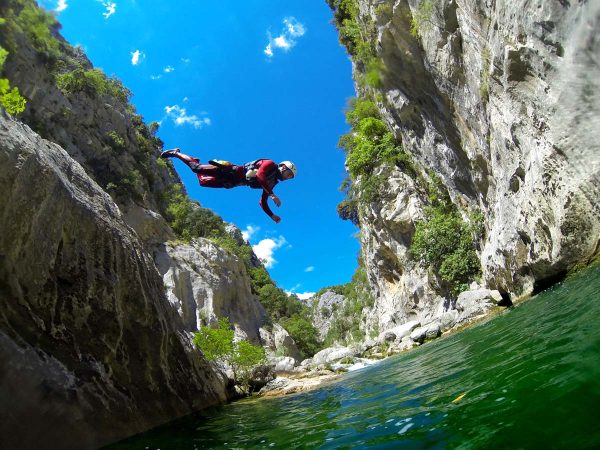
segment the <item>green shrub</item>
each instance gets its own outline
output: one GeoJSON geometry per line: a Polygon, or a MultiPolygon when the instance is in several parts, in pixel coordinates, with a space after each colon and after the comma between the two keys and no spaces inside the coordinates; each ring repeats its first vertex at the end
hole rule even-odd
{"type": "Polygon", "coordinates": [[[348,198],[338,205],[338,215],[344,220],[349,220],[358,225],[360,218],[360,207],[378,200],[387,179],[385,175],[373,175],[374,169],[384,163],[400,168],[414,179],[418,179],[420,175],[411,157],[405,151],[380,117],[375,103],[370,100],[360,99],[351,100],[346,115],[347,122],[352,126],[351,131],[340,138],[338,146],[346,152],[346,166],[350,177],[343,182],[341,190],[345,192],[348,198]],[[353,184],[360,176],[360,184],[353,184]]]}
{"type": "Polygon", "coordinates": [[[198,237],[213,238],[226,236],[225,226],[223,220],[209,210],[201,207],[196,203],[191,201],[187,195],[183,192],[181,185],[175,184],[168,189],[165,194],[166,209],[165,216],[171,227],[177,236],[186,242],[198,237]]]}
{"type": "Polygon", "coordinates": [[[222,236],[210,237],[208,238],[220,247],[228,251],[238,257],[241,261],[245,263],[246,267],[248,270],[251,268],[251,264],[253,252],[251,247],[247,245],[239,245],[237,241],[229,235],[227,234],[222,236]]]}
{"type": "Polygon", "coordinates": [[[328,0],[329,5],[334,11],[334,19],[337,25],[339,32],[339,38],[341,43],[347,48],[349,53],[353,54],[357,43],[361,38],[360,29],[356,20],[359,10],[357,0],[328,0]]]}
{"type": "Polygon", "coordinates": [[[366,70],[364,78],[366,84],[371,87],[376,88],[381,88],[383,85],[383,81],[382,79],[385,68],[384,64],[380,59],[376,58],[371,58],[366,64],[366,70]]]}
{"type": "Polygon", "coordinates": [[[219,360],[224,360],[229,361],[234,350],[233,341],[235,331],[231,328],[228,317],[219,318],[216,329],[209,326],[201,327],[199,331],[194,334],[193,342],[195,346],[201,350],[208,361],[213,362],[219,360]]]}
{"type": "MultiPolygon", "coordinates": [[[[0,104],[10,115],[17,115],[25,110],[26,100],[20,93],[18,88],[14,87],[11,89],[9,80],[4,78],[0,78],[0,104]]],[[[8,53],[4,48],[0,47],[0,73],[3,69],[8,53]]]]}
{"type": "Polygon", "coordinates": [[[382,120],[372,117],[367,117],[360,120],[351,132],[341,138],[339,144],[346,152],[346,163],[351,179],[354,180],[361,175],[369,175],[377,165],[385,162],[401,166],[414,175],[415,170],[411,159],[397,142],[393,135],[382,120]]]}
{"type": "Polygon", "coordinates": [[[112,143],[112,147],[116,149],[121,149],[119,150],[125,149],[125,141],[123,137],[119,135],[116,131],[112,131],[107,134],[112,143]]]}
{"type": "Polygon", "coordinates": [[[236,379],[244,386],[248,386],[252,376],[253,369],[258,366],[264,363],[266,359],[265,351],[263,347],[251,344],[250,342],[243,340],[236,343],[231,360],[232,365],[236,379]]]}
{"type": "Polygon", "coordinates": [[[283,326],[294,340],[304,359],[311,357],[319,351],[321,347],[317,339],[318,333],[310,319],[310,318],[307,308],[306,310],[295,314],[281,322],[283,326]]]}
{"type": "Polygon", "coordinates": [[[223,317],[218,320],[217,327],[205,326],[200,328],[200,330],[194,334],[193,342],[196,347],[200,349],[208,361],[214,362],[221,361],[230,364],[233,369],[236,381],[247,387],[252,375],[252,370],[257,366],[264,363],[265,359],[265,352],[262,347],[254,345],[249,342],[244,340],[234,343],[234,332],[227,317],[223,317]]]}
{"type": "Polygon", "coordinates": [[[8,55],[8,51],[1,47],[0,48],[0,73],[3,69],[3,67],[5,62],[8,55]]]}
{"type": "Polygon", "coordinates": [[[273,283],[267,271],[262,265],[258,267],[251,267],[250,274],[252,283],[252,287],[253,293],[258,294],[259,290],[264,286],[268,284],[273,284],[273,283]]]}
{"type": "Polygon", "coordinates": [[[273,323],[283,317],[290,317],[288,306],[289,302],[288,295],[281,289],[271,283],[267,283],[258,289],[258,293],[261,303],[264,307],[273,323]]]}
{"type": "Polygon", "coordinates": [[[135,169],[129,172],[124,176],[121,179],[118,185],[119,186],[118,193],[120,196],[125,197],[129,196],[137,200],[141,200],[143,196],[144,188],[144,179],[141,174],[139,170],[135,169]]]}
{"type": "Polygon", "coordinates": [[[60,52],[60,43],[52,34],[52,30],[59,28],[59,24],[53,15],[43,10],[33,3],[26,5],[15,19],[14,23],[29,39],[34,49],[47,56],[49,60],[53,61],[59,58],[60,52]]]}
{"type": "Polygon", "coordinates": [[[10,88],[10,82],[6,79],[0,79],[0,104],[8,113],[12,115],[16,115],[24,111],[26,104],[26,100],[20,93],[17,87],[10,88]]]}
{"type": "Polygon", "coordinates": [[[337,206],[337,212],[339,217],[343,220],[350,220],[354,225],[359,226],[360,222],[358,206],[358,200],[354,198],[347,198],[341,202],[337,206]]]}
{"type": "Polygon", "coordinates": [[[452,295],[456,295],[467,288],[469,282],[473,280],[480,272],[480,263],[475,249],[474,228],[462,220],[459,213],[455,209],[438,205],[427,208],[426,213],[426,219],[417,223],[410,251],[423,265],[432,267],[449,286],[452,295]]]}
{"type": "Polygon", "coordinates": [[[413,16],[411,22],[411,27],[410,32],[413,37],[417,37],[422,34],[433,26],[432,18],[434,10],[434,6],[433,1],[429,0],[423,0],[418,4],[413,12],[413,16]]]}
{"type": "Polygon", "coordinates": [[[362,119],[371,118],[380,119],[379,111],[375,103],[370,100],[358,98],[354,98],[349,101],[349,104],[345,114],[347,123],[353,127],[357,127],[362,119]]]}
{"type": "Polygon", "coordinates": [[[393,4],[391,3],[384,3],[377,5],[375,9],[375,14],[384,18],[387,20],[390,20],[393,14],[393,4]]]}
{"type": "Polygon", "coordinates": [[[115,98],[122,103],[127,103],[132,94],[128,89],[123,86],[120,80],[116,79],[108,78],[101,69],[91,69],[87,70],[79,68],[72,71],[56,75],[56,82],[58,87],[64,94],[69,95],[82,92],[93,98],[100,96],[109,95],[115,98]]]}

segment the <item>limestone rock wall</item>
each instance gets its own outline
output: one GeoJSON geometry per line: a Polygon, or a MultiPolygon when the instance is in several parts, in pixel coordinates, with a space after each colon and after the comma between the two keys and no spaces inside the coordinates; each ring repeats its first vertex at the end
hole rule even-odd
{"type": "Polygon", "coordinates": [[[322,341],[326,338],[337,311],[341,309],[346,299],[343,295],[335,293],[334,291],[328,290],[323,293],[323,294],[316,296],[311,299],[312,316],[313,324],[315,327],[319,334],[319,340],[322,341]]]}
{"type": "MultiPolygon", "coordinates": [[[[513,298],[531,294],[537,287],[597,255],[600,232],[600,91],[599,42],[600,1],[568,2],[556,0],[518,1],[493,1],[451,0],[433,1],[433,13],[419,24],[419,37],[410,34],[412,16],[422,3],[415,0],[379,1],[359,0],[363,20],[373,21],[377,29],[377,51],[385,66],[379,108],[384,118],[424,171],[431,170],[440,175],[454,202],[464,214],[479,209],[485,216],[485,235],[479,251],[483,273],[481,284],[513,298]]],[[[382,201],[370,205],[361,224],[361,238],[369,279],[378,299],[374,308],[367,313],[373,325],[377,323],[383,329],[410,319],[427,320],[454,306],[446,299],[439,297],[435,278],[417,266],[408,253],[416,221],[421,220],[426,198],[410,178],[396,169],[382,168],[389,181],[382,201]]]]}
{"type": "Polygon", "coordinates": [[[266,313],[257,296],[252,293],[249,278],[244,263],[232,254],[222,249],[207,239],[198,239],[189,244],[167,243],[157,249],[154,256],[158,269],[163,276],[169,301],[176,308],[183,319],[186,329],[190,331],[198,330],[202,326],[216,322],[219,317],[228,317],[235,328],[237,337],[249,340],[257,344],[261,342],[259,330],[266,320],[266,313]]]}
{"type": "Polygon", "coordinates": [[[2,399],[0,431],[5,448],[39,448],[40,442],[52,442],[52,448],[93,448],[146,429],[173,418],[225,399],[225,387],[197,350],[192,349],[185,325],[165,297],[163,281],[137,235],[124,222],[121,212],[112,200],[62,148],[39,137],[28,128],[0,112],[0,228],[0,393],[2,399]]]}

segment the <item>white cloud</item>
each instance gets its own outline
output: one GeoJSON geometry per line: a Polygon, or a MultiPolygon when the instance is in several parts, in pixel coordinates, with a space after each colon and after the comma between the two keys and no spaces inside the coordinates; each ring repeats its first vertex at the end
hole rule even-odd
{"type": "Polygon", "coordinates": [[[287,242],[283,236],[278,237],[280,238],[274,239],[265,239],[261,240],[257,245],[252,246],[254,252],[261,261],[262,261],[266,268],[272,268],[277,261],[274,257],[274,251],[282,247],[287,242]]]}
{"type": "Polygon", "coordinates": [[[268,57],[272,57],[273,55],[273,53],[271,43],[269,43],[265,49],[264,52],[268,57]]]}
{"type": "Polygon", "coordinates": [[[152,75],[149,77],[153,80],[157,80],[163,77],[162,76],[161,74],[158,75],[152,75]]]}
{"type": "Polygon", "coordinates": [[[191,59],[187,58],[181,58],[181,61],[186,64],[189,64],[191,61],[191,59]]]}
{"type": "Polygon", "coordinates": [[[313,272],[315,270],[314,266],[309,266],[305,268],[304,272],[313,272]]]}
{"type": "Polygon", "coordinates": [[[195,115],[188,115],[186,109],[181,107],[178,105],[171,106],[166,106],[165,109],[167,116],[171,118],[177,126],[188,124],[192,125],[195,128],[201,128],[205,126],[211,125],[211,119],[207,117],[200,118],[195,115]]]}
{"type": "Polygon", "coordinates": [[[170,65],[166,67],[162,70],[166,73],[170,73],[174,71],[176,69],[170,65]]]}
{"type": "Polygon", "coordinates": [[[288,296],[294,295],[298,297],[301,300],[306,300],[314,296],[316,292],[309,292],[299,293],[294,291],[301,285],[297,285],[289,291],[285,291],[288,296]]]}
{"type": "Polygon", "coordinates": [[[244,240],[249,241],[255,233],[259,231],[261,227],[256,227],[252,225],[247,225],[246,229],[242,231],[242,233],[244,240]]]}
{"type": "Polygon", "coordinates": [[[276,38],[275,38],[273,42],[274,42],[275,46],[282,49],[287,50],[291,47],[291,43],[286,40],[285,36],[280,36],[276,38]]]}
{"type": "Polygon", "coordinates": [[[99,0],[106,9],[106,13],[105,11],[102,15],[107,19],[112,15],[115,14],[116,10],[117,4],[109,1],[105,2],[101,0],[99,0]]]}
{"type": "Polygon", "coordinates": [[[293,17],[288,17],[283,20],[284,27],[280,34],[276,37],[274,39],[269,31],[268,33],[269,42],[263,52],[271,59],[274,55],[274,49],[280,49],[286,52],[296,45],[297,39],[305,34],[306,30],[304,26],[293,17]]]}
{"type": "Polygon", "coordinates": [[[68,6],[67,1],[68,0],[59,0],[57,5],[55,9],[56,12],[61,12],[67,9],[68,6]]]}
{"type": "Polygon", "coordinates": [[[145,54],[139,50],[134,51],[136,52],[131,52],[132,57],[131,60],[132,65],[137,65],[145,58],[145,54]]]}

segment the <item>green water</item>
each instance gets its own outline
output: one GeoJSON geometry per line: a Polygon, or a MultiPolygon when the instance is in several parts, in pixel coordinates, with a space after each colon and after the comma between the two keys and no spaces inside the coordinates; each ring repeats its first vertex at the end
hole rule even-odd
{"type": "Polygon", "coordinates": [[[567,449],[600,448],[600,265],[542,293],[532,300],[505,311],[500,316],[455,335],[428,344],[414,351],[396,356],[368,368],[348,374],[336,383],[312,392],[274,399],[247,400],[201,412],[114,445],[110,449],[162,449],[241,448],[289,449],[294,448],[392,448],[396,449],[447,448],[563,448],[567,449]],[[464,393],[462,400],[452,403],[464,393]]]}

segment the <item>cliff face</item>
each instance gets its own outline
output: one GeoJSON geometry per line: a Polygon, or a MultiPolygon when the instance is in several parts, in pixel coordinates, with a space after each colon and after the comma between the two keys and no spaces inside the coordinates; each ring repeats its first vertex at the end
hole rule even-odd
{"type": "Polygon", "coordinates": [[[1,433],[6,448],[33,448],[51,439],[53,448],[93,448],[130,434],[144,430],[170,419],[224,399],[224,386],[196,350],[192,349],[182,321],[166,300],[162,280],[136,234],[126,225],[118,208],[110,198],[62,148],[40,138],[27,127],[1,113],[0,118],[0,184],[3,194],[0,200],[1,309],[0,354],[0,388],[3,407],[1,433]]]}
{"type": "MultiPolygon", "coordinates": [[[[464,218],[471,211],[483,212],[485,231],[478,250],[482,269],[481,284],[514,299],[527,294],[597,255],[600,231],[599,64],[600,44],[597,32],[600,22],[600,2],[528,1],[380,1],[358,0],[360,22],[375,26],[377,56],[384,64],[380,88],[358,87],[361,95],[375,95],[381,115],[423,172],[434,171],[441,179],[464,218]],[[410,33],[411,25],[416,25],[417,37],[410,33]]],[[[380,166],[377,173],[385,175],[387,182],[380,200],[370,203],[361,219],[361,238],[366,269],[377,299],[375,307],[367,313],[371,326],[388,327],[411,319],[428,320],[453,307],[452,301],[441,294],[435,275],[418,264],[409,252],[417,222],[423,220],[427,197],[414,178],[396,167],[380,166]]],[[[355,64],[357,79],[364,69],[355,64]]]]}
{"type": "Polygon", "coordinates": [[[260,335],[259,330],[266,318],[265,310],[251,290],[250,280],[243,263],[233,255],[206,239],[199,239],[188,245],[167,243],[163,249],[155,252],[155,258],[158,269],[163,276],[169,301],[177,309],[189,331],[197,330],[202,326],[217,321],[219,317],[228,317],[235,328],[237,337],[260,343],[260,335]]]}

